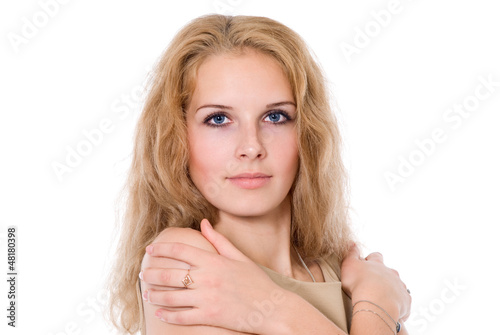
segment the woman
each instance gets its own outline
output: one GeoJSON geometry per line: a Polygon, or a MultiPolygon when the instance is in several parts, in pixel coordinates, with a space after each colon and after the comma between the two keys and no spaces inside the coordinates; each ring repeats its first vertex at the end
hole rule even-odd
{"type": "Polygon", "coordinates": [[[347,218],[344,194],[345,178],[340,156],[340,139],[336,123],[332,116],[322,74],[300,37],[288,28],[268,18],[211,15],[194,20],[178,33],[158,64],[144,111],[138,125],[133,162],[129,180],[129,200],[112,287],[111,310],[115,324],[130,334],[140,329],[146,334],[244,334],[347,334],[352,316],[351,334],[392,334],[408,316],[411,298],[396,272],[384,266],[380,254],[373,254],[362,260],[353,241],[347,218]]]}

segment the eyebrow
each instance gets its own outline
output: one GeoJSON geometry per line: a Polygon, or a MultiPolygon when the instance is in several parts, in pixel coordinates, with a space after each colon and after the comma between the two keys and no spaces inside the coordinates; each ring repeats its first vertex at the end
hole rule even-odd
{"type": "MultiPolygon", "coordinates": [[[[206,105],[200,106],[195,112],[195,113],[199,110],[203,108],[210,108],[225,109],[232,110],[234,109],[230,106],[221,105],[217,104],[208,104],[206,105]]],[[[284,101],[280,102],[273,103],[266,105],[266,108],[273,108],[285,105],[292,105],[296,107],[296,105],[294,102],[288,101],[284,101]]]]}
{"type": "Polygon", "coordinates": [[[212,108],[223,109],[227,109],[232,110],[233,108],[229,106],[220,105],[216,104],[208,104],[200,107],[195,111],[195,113],[199,110],[205,108],[212,108]]]}
{"type": "Polygon", "coordinates": [[[279,102],[266,105],[266,108],[271,108],[278,107],[284,105],[292,105],[296,107],[296,104],[294,102],[288,101],[281,101],[283,102],[279,102]]]}

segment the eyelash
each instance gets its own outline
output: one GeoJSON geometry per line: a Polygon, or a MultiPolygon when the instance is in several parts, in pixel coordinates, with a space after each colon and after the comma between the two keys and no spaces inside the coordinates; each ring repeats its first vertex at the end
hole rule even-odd
{"type": "MultiPolygon", "coordinates": [[[[222,116],[228,118],[229,120],[229,118],[226,113],[222,112],[215,112],[210,114],[204,119],[203,123],[207,125],[208,126],[218,128],[226,126],[228,124],[218,124],[210,123],[210,121],[214,118],[218,116],[222,116]]],[[[281,125],[285,124],[292,119],[291,118],[290,116],[286,111],[282,110],[272,110],[267,113],[264,117],[264,119],[273,114],[278,114],[284,117],[285,121],[273,122],[269,122],[275,125],[281,125]]]]}

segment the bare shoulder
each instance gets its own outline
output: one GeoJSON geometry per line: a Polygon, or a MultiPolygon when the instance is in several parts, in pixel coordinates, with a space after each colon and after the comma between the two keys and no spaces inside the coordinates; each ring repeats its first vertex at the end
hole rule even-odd
{"type": "Polygon", "coordinates": [[[201,232],[190,228],[168,227],[162,231],[154,241],[156,243],[178,242],[191,245],[208,251],[217,252],[213,246],[201,233],[201,232]]]}

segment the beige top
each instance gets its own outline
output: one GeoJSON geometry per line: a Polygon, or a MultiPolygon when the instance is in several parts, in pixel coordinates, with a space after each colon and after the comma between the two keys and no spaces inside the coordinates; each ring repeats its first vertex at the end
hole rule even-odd
{"type": "Polygon", "coordinates": [[[318,259],[317,261],[323,273],[325,282],[307,282],[299,281],[281,274],[262,266],[261,267],[270,277],[274,282],[283,288],[293,292],[297,294],[307,301],[345,332],[347,333],[350,326],[352,307],[350,298],[343,292],[339,278],[340,270],[333,257],[329,257],[318,259]]]}

